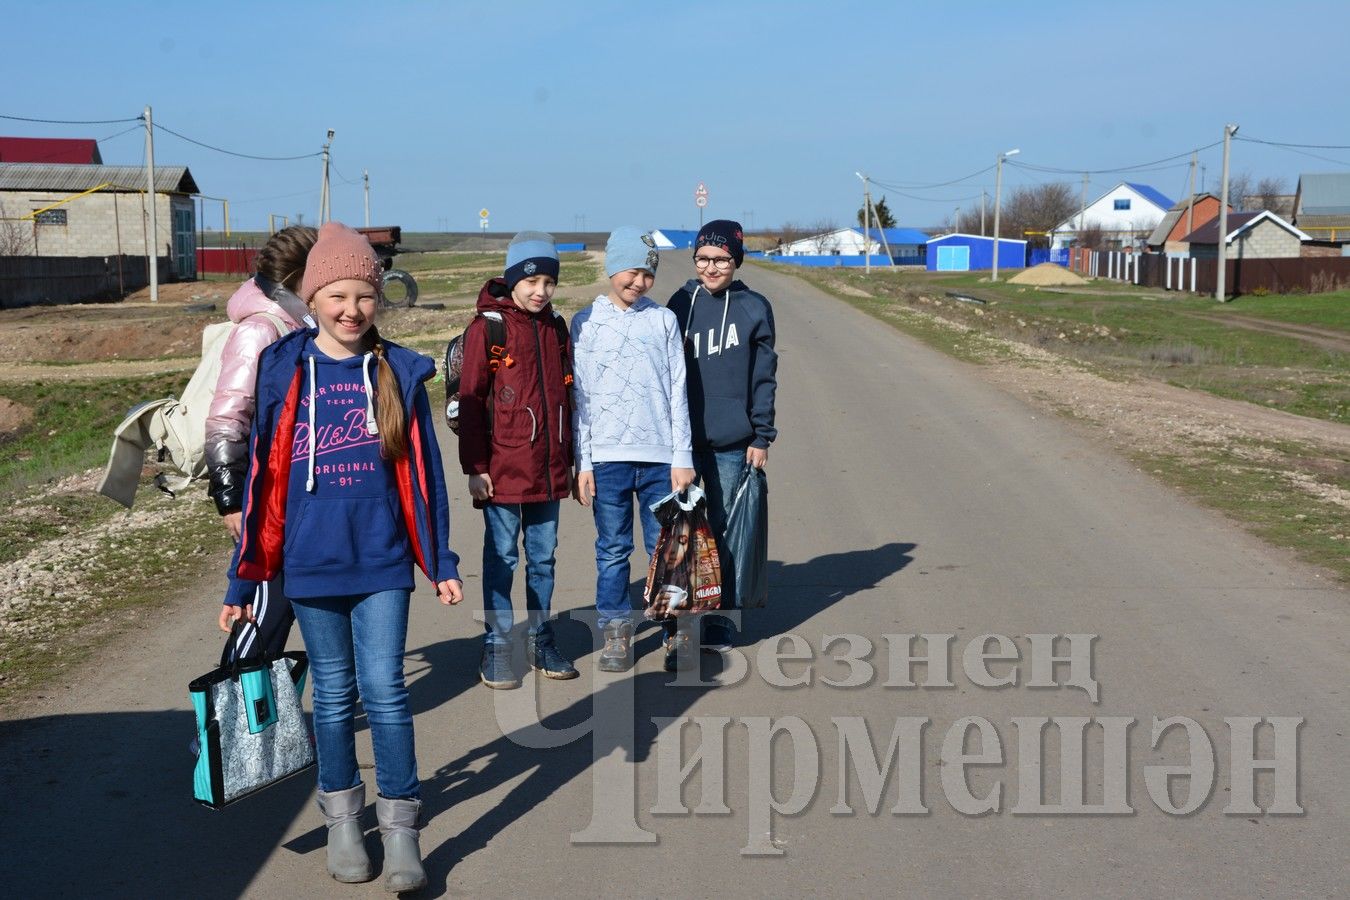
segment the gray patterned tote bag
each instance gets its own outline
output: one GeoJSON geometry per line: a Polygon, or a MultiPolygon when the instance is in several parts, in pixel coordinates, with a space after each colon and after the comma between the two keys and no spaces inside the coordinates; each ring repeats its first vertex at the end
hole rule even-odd
{"type": "MultiPolygon", "coordinates": [[[[216,810],[315,765],[315,750],[300,703],[308,670],[307,654],[293,650],[273,659],[261,657],[228,663],[190,682],[189,690],[196,717],[197,734],[194,743],[197,758],[193,774],[194,799],[216,810]]],[[[237,642],[237,628],[229,642],[237,642]]],[[[234,657],[227,645],[226,659],[234,657]]]]}

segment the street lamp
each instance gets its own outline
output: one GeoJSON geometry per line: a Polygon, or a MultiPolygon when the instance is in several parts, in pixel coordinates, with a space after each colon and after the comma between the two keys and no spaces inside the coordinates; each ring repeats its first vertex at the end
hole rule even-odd
{"type": "Polygon", "coordinates": [[[1215,299],[1220,302],[1226,302],[1227,222],[1227,214],[1229,199],[1229,163],[1231,139],[1237,132],[1239,127],[1237,124],[1225,124],[1224,129],[1222,167],[1222,181],[1219,220],[1219,234],[1217,252],[1216,286],[1215,299]]]}
{"type": "Polygon", "coordinates": [[[320,226],[330,219],[330,192],[329,171],[330,149],[335,133],[334,129],[327,129],[327,139],[323,147],[322,158],[322,178],[319,217],[320,226]]]}
{"type": "Polygon", "coordinates": [[[864,189],[864,205],[863,240],[862,244],[863,248],[865,275],[870,275],[870,198],[868,177],[859,172],[855,171],[855,175],[862,180],[864,189]]]}
{"type": "Polygon", "coordinates": [[[1006,158],[1020,153],[1020,148],[1014,148],[998,156],[996,166],[996,183],[993,232],[993,261],[991,275],[991,282],[996,282],[998,277],[999,238],[1000,230],[1001,176],[1003,164],[1006,158]]]}

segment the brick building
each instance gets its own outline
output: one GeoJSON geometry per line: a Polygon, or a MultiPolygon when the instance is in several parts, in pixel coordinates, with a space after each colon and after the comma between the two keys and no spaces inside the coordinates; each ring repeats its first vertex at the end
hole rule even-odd
{"type": "MultiPolygon", "coordinates": [[[[1296,258],[1302,256],[1302,245],[1309,240],[1309,236],[1270,211],[1230,213],[1227,218],[1228,235],[1226,241],[1228,259],[1253,259],[1296,258]]],[[[1189,246],[1191,256],[1198,259],[1217,259],[1219,232],[1219,221],[1217,217],[1185,237],[1185,241],[1189,246]]]]}
{"type": "MultiPolygon", "coordinates": [[[[78,257],[145,256],[149,228],[145,170],[139,167],[79,164],[0,163],[0,219],[23,225],[32,255],[78,257]]],[[[196,275],[196,212],[192,197],[199,190],[189,170],[183,166],[162,166],[155,169],[156,236],[150,241],[176,278],[189,279],[196,275]]]]}

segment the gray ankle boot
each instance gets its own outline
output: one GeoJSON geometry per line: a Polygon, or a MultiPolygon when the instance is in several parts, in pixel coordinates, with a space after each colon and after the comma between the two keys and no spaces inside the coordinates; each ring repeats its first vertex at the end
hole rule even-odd
{"type": "Polygon", "coordinates": [[[421,806],[419,800],[391,799],[376,796],[376,809],[385,852],[384,866],[386,891],[393,893],[418,890],[426,886],[427,880],[422,864],[419,843],[418,818],[421,806]]]}
{"type": "Polygon", "coordinates": [[[363,844],[363,831],[359,820],[365,805],[365,788],[363,784],[337,793],[318,791],[317,802],[328,829],[327,854],[328,873],[336,880],[343,883],[359,883],[371,880],[374,876],[370,860],[363,844]]]}

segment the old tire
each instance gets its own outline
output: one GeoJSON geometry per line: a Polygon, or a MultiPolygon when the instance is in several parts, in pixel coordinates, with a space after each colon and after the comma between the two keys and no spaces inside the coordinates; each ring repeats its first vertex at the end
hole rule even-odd
{"type": "Polygon", "coordinates": [[[412,307],[416,302],[418,295],[418,286],[412,275],[405,271],[396,269],[392,269],[384,273],[382,280],[382,293],[385,299],[385,305],[392,307],[412,307]],[[397,293],[391,297],[389,291],[391,285],[399,285],[403,289],[401,298],[397,293]]]}

